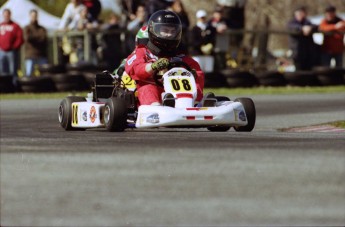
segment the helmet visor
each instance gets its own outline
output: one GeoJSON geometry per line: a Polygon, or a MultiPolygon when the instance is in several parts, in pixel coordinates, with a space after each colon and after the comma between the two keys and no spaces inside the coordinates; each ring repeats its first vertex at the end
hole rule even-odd
{"type": "Polygon", "coordinates": [[[182,30],[182,26],[180,25],[175,24],[159,23],[155,23],[153,26],[153,32],[157,37],[168,40],[178,40],[181,38],[182,30]]]}

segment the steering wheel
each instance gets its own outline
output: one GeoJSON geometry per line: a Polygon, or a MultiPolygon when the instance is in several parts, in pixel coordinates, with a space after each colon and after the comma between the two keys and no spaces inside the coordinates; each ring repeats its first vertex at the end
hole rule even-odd
{"type": "MultiPolygon", "coordinates": [[[[182,67],[191,72],[192,70],[192,69],[188,64],[181,60],[171,60],[169,63],[169,65],[167,69],[169,70],[176,67],[182,67]]],[[[157,72],[155,72],[153,76],[155,83],[159,86],[163,87],[163,83],[160,80],[161,78],[162,77],[157,75],[157,72]]]]}

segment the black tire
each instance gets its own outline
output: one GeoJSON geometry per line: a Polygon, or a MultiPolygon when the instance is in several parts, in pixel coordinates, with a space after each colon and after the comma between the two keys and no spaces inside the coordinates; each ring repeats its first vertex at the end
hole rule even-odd
{"type": "Polygon", "coordinates": [[[256,74],[256,77],[259,83],[259,85],[264,86],[269,86],[273,87],[280,86],[285,86],[287,83],[285,79],[283,74],[279,72],[275,71],[268,71],[270,72],[265,72],[256,74]]]}
{"type": "Polygon", "coordinates": [[[13,82],[13,77],[12,75],[4,74],[5,75],[0,75],[0,93],[11,93],[15,91],[15,88],[13,82]]]}
{"type": "Polygon", "coordinates": [[[256,78],[255,79],[255,75],[247,71],[229,70],[223,70],[222,73],[226,81],[227,85],[227,87],[252,87],[258,85],[258,82],[256,78]]]}
{"type": "Polygon", "coordinates": [[[248,123],[246,126],[237,126],[233,128],[238,132],[251,132],[254,128],[256,120],[256,112],[255,105],[252,99],[248,98],[238,98],[234,100],[236,101],[234,102],[240,102],[243,106],[244,107],[248,123]]]}
{"type": "Polygon", "coordinates": [[[219,73],[205,73],[205,79],[204,83],[206,88],[213,88],[226,87],[226,81],[223,75],[219,73]]]}
{"type": "Polygon", "coordinates": [[[92,86],[96,76],[97,72],[87,72],[83,73],[85,81],[86,81],[89,86],[92,86]]]}
{"type": "Polygon", "coordinates": [[[53,80],[58,91],[81,91],[89,89],[89,86],[86,81],[83,74],[81,73],[68,73],[66,74],[57,74],[51,77],[53,80]]]}
{"type": "Polygon", "coordinates": [[[85,72],[95,70],[97,70],[97,66],[93,65],[95,64],[87,63],[80,63],[76,64],[71,64],[67,65],[67,71],[74,71],[85,72]]]}
{"type": "Polygon", "coordinates": [[[314,70],[321,85],[325,86],[342,85],[344,82],[344,73],[345,75],[344,69],[340,68],[319,67],[318,67],[316,68],[314,68],[314,70]]]}
{"type": "MultiPolygon", "coordinates": [[[[210,126],[212,127],[208,127],[207,129],[212,132],[225,132],[231,129],[231,127],[229,126],[210,126]]],[[[226,101],[230,101],[230,99],[228,97],[224,96],[216,96],[217,102],[226,101]]]]}
{"type": "Polygon", "coordinates": [[[109,98],[106,102],[104,109],[104,114],[103,114],[105,126],[108,131],[115,132],[122,132],[126,129],[127,125],[127,106],[125,100],[123,99],[112,97],[114,98],[109,98]]]}
{"type": "Polygon", "coordinates": [[[288,83],[289,84],[295,86],[315,86],[319,85],[319,83],[318,81],[315,73],[311,71],[297,71],[295,72],[288,72],[284,74],[284,77],[288,83]]]}
{"type": "Polygon", "coordinates": [[[58,111],[59,122],[62,128],[63,128],[67,131],[76,131],[78,130],[81,131],[86,129],[77,128],[73,128],[71,122],[72,124],[72,103],[75,102],[82,102],[86,101],[86,99],[82,97],[72,96],[68,96],[70,97],[67,97],[61,101],[58,111]]]}
{"type": "Polygon", "coordinates": [[[18,84],[22,92],[30,93],[47,92],[51,92],[56,90],[55,87],[54,83],[51,78],[52,77],[45,76],[42,76],[38,77],[23,77],[18,79],[18,84]]]}
{"type": "Polygon", "coordinates": [[[66,72],[66,69],[64,65],[56,65],[48,64],[44,64],[39,66],[39,70],[42,76],[42,74],[48,74],[50,75],[51,74],[62,73],[66,72]]]}

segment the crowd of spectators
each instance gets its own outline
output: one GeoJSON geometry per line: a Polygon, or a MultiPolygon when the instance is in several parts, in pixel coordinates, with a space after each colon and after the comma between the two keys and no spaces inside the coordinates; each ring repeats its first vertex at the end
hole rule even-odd
{"type": "MultiPolygon", "coordinates": [[[[179,15],[183,26],[183,37],[180,47],[194,55],[211,55],[215,53],[216,39],[217,35],[223,34],[229,29],[245,29],[245,14],[246,0],[218,0],[214,9],[209,15],[205,9],[198,9],[195,16],[196,23],[192,25],[190,20],[192,15],[188,15],[181,0],[121,0],[123,15],[118,15],[111,13],[102,24],[99,18],[102,8],[100,0],[70,0],[65,9],[58,30],[63,31],[70,31],[98,30],[106,31],[101,39],[91,38],[92,54],[99,57],[93,59],[94,64],[101,60],[107,64],[110,70],[115,68],[120,62],[122,57],[128,55],[135,48],[135,36],[141,27],[145,26],[150,16],[157,10],[168,9],[179,15]],[[124,45],[122,45],[119,29],[123,29],[127,31],[124,45]],[[119,52],[124,49],[123,56],[119,52]]],[[[328,6],[325,10],[325,16],[320,25],[313,25],[307,18],[307,11],[306,7],[300,7],[295,10],[292,20],[287,23],[288,30],[294,33],[290,35],[290,47],[295,66],[299,70],[309,70],[316,65],[321,65],[329,66],[332,59],[336,62],[336,66],[341,67],[343,61],[345,21],[336,15],[336,7],[328,6]],[[326,32],[323,44],[319,48],[313,41],[312,34],[317,31],[326,32]]],[[[30,24],[23,29],[11,19],[11,12],[8,8],[2,11],[2,20],[0,26],[0,74],[8,73],[17,77],[18,61],[19,50],[24,42],[25,46],[25,76],[31,76],[34,72],[34,66],[47,63],[47,30],[40,25],[38,12],[33,8],[30,12],[30,24]]],[[[75,62],[81,62],[85,61],[84,57],[83,38],[70,40],[70,52],[74,52],[75,62]]],[[[243,40],[243,35],[232,35],[229,45],[240,46],[243,40]]]]}
{"type": "Polygon", "coordinates": [[[321,65],[324,66],[331,66],[331,60],[334,59],[337,67],[342,67],[344,46],[345,21],[336,15],[336,8],[333,6],[328,6],[325,10],[325,16],[320,25],[314,25],[307,17],[307,9],[304,7],[298,7],[294,12],[294,18],[288,22],[288,30],[295,33],[290,36],[290,48],[292,51],[292,57],[297,70],[310,70],[315,66],[321,65]],[[312,35],[318,30],[325,33],[323,43],[321,48],[315,44],[312,35]]]}

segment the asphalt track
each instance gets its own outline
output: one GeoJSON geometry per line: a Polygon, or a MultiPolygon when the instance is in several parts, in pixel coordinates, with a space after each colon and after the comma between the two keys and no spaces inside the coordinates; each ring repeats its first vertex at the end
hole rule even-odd
{"type": "Polygon", "coordinates": [[[279,132],[281,128],[310,125],[345,119],[345,93],[335,94],[258,96],[253,97],[257,107],[257,124],[253,133],[238,133],[232,130],[226,133],[214,133],[201,129],[128,130],[123,133],[109,133],[102,129],[79,132],[65,132],[59,127],[57,119],[57,108],[60,100],[23,100],[11,101],[1,100],[1,185],[1,226],[98,226],[207,225],[274,225],[345,226],[345,133],[295,133],[279,132]]]}

